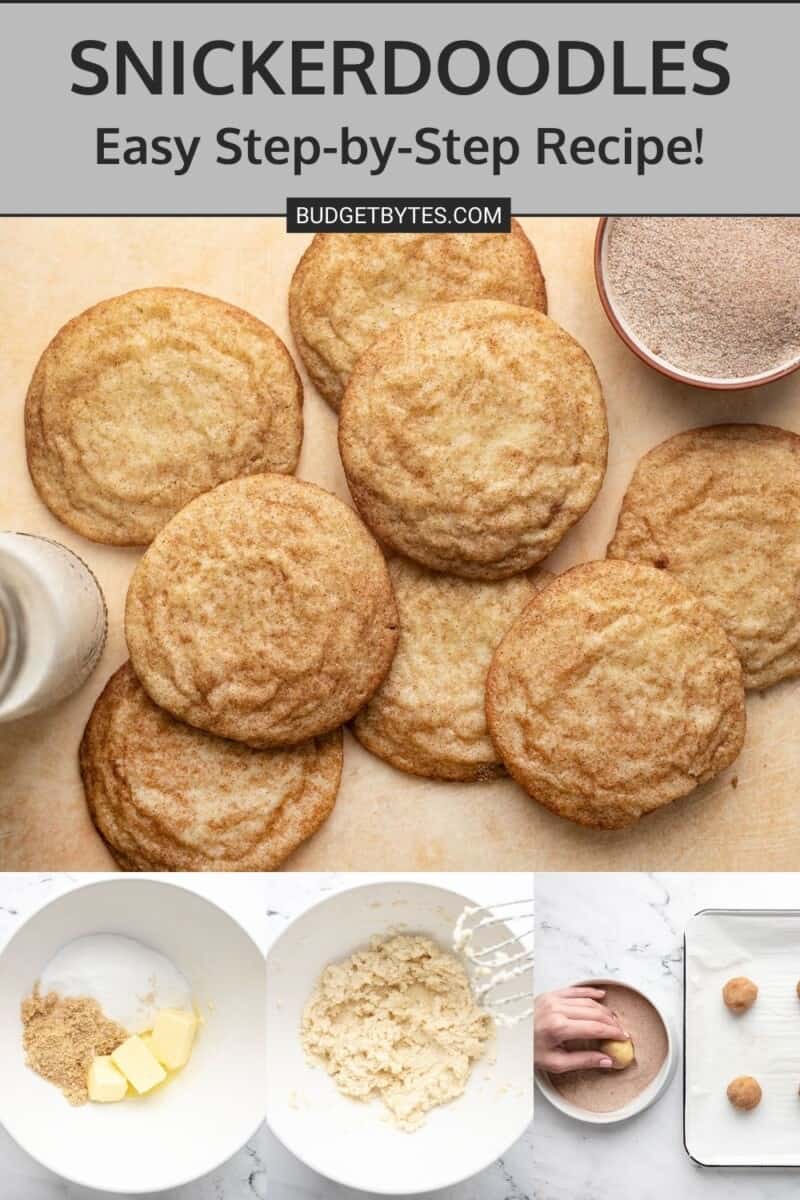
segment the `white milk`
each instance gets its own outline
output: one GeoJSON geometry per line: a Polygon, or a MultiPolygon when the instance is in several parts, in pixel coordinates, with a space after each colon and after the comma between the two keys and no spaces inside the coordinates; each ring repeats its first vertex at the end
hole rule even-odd
{"type": "Polygon", "coordinates": [[[46,707],[66,697],[87,679],[100,657],[106,638],[107,619],[105,599],[91,571],[74,553],[58,543],[36,536],[11,532],[0,532],[0,722],[13,720],[46,707]]]}

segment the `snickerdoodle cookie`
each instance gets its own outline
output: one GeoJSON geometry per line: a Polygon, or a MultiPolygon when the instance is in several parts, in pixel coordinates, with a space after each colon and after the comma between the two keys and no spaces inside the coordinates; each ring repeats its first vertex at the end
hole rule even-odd
{"type": "Polygon", "coordinates": [[[623,502],[617,529],[608,551],[610,557],[646,562],[673,573],[701,597],[725,628],[742,661],[747,688],[764,687],[800,673],[800,436],[771,426],[742,424],[693,429],[672,438],[654,448],[639,462],[623,502]]]}
{"type": "Polygon", "coordinates": [[[94,541],[124,545],[148,543],[176,511],[195,496],[230,478],[260,472],[292,473],[297,465],[302,439],[302,385],[288,351],[276,334],[256,317],[223,301],[180,288],[156,287],[134,291],[101,302],[68,322],[49,344],[38,363],[26,398],[25,423],[28,464],[37,491],[54,514],[71,528],[94,541]]]}
{"type": "Polygon", "coordinates": [[[593,502],[605,473],[608,441],[605,406],[597,374],[585,350],[551,319],[531,309],[489,300],[437,306],[390,326],[361,358],[351,376],[342,406],[339,435],[342,459],[354,502],[375,534],[395,550],[431,568],[469,578],[500,579],[525,570],[546,556],[593,502]]]}
{"type": "Polygon", "coordinates": [[[475,298],[496,299],[547,311],[546,289],[535,251],[518,222],[513,221],[509,234],[317,234],[296,269],[291,286],[289,304],[291,324],[297,347],[314,383],[334,408],[339,408],[347,381],[358,357],[390,323],[433,304],[475,298]]]}
{"type": "Polygon", "coordinates": [[[342,766],[341,729],[289,749],[257,749],[207,734],[174,719],[151,701],[127,663],[112,676],[96,703],[81,742],[80,763],[86,799],[93,821],[117,862],[126,870],[258,871],[275,869],[324,822],[334,807],[342,766]]]}
{"type": "Polygon", "coordinates": [[[486,729],[485,702],[486,677],[494,649],[528,602],[552,578],[547,572],[523,574],[497,582],[468,581],[434,572],[398,556],[388,563],[400,619],[400,640],[389,674],[363,709],[355,717],[352,728],[359,741],[370,751],[402,770],[432,778],[467,781],[489,779],[505,773],[486,729]]]}
{"type": "Polygon", "coordinates": [[[206,731],[258,746],[292,745],[332,730],[351,718],[376,689],[388,671],[398,641],[397,613],[387,566],[378,546],[354,511],[328,491],[286,475],[254,475],[225,483],[193,500],[161,531],[138,564],[128,590],[125,627],[133,668],[152,699],[175,716],[206,731]]]}
{"type": "Polygon", "coordinates": [[[506,767],[531,796],[553,811],[577,823],[602,828],[620,828],[692,791],[697,785],[714,777],[737,757],[745,734],[745,711],[741,664],[721,625],[698,598],[670,575],[645,565],[609,560],[581,565],[562,574],[534,598],[501,643],[492,662],[487,683],[487,714],[490,733],[506,767]]]}

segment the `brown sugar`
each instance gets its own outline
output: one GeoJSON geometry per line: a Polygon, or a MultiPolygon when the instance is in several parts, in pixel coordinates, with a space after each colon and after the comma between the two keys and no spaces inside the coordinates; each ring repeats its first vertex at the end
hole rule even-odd
{"type": "Polygon", "coordinates": [[[53,991],[43,996],[36,990],[22,1002],[23,1043],[27,1065],[45,1079],[57,1086],[72,1105],[82,1105],[88,1101],[88,1071],[94,1056],[111,1054],[129,1036],[125,1028],[105,1016],[96,1000],[86,997],[62,997],[53,991]]]}

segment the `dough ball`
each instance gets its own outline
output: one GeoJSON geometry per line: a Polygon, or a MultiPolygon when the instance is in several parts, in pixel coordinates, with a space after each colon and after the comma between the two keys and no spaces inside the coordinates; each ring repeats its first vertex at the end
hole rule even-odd
{"type": "Polygon", "coordinates": [[[599,1043],[599,1050],[611,1058],[614,1070],[622,1070],[631,1065],[635,1058],[635,1052],[633,1042],[629,1039],[624,1041],[604,1040],[599,1043]]]}
{"type": "Polygon", "coordinates": [[[761,1087],[755,1078],[748,1076],[741,1076],[732,1080],[727,1089],[727,1096],[732,1105],[737,1109],[749,1110],[754,1108],[759,1104],[762,1097],[761,1087]]]}
{"type": "Polygon", "coordinates": [[[735,977],[728,981],[723,987],[723,997],[725,1005],[733,1012],[739,1014],[744,1013],[754,1004],[758,994],[758,986],[746,977],[735,977]]]}

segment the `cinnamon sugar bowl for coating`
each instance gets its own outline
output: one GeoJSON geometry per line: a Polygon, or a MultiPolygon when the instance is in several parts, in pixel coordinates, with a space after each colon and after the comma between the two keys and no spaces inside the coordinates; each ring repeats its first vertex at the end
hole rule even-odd
{"type": "Polygon", "coordinates": [[[718,390],[737,390],[757,387],[784,377],[800,367],[800,217],[674,217],[632,216],[600,219],[595,242],[595,276],[601,303],[616,333],[641,360],[669,378],[696,387],[718,390]]]}
{"type": "MultiPolygon", "coordinates": [[[[556,1075],[539,1070],[535,1072],[536,1083],[541,1093],[560,1111],[575,1119],[594,1124],[610,1124],[624,1121],[649,1107],[663,1095],[674,1076],[678,1059],[678,1041],[670,1020],[654,999],[640,988],[616,980],[592,980],[579,981],[575,986],[603,988],[606,993],[603,1003],[617,1013],[623,1026],[629,1033],[634,1046],[635,1058],[631,1065],[622,1070],[604,1069],[574,1071],[556,1075]]],[[[576,1048],[596,1048],[596,1044],[586,1042],[576,1048]]]]}

